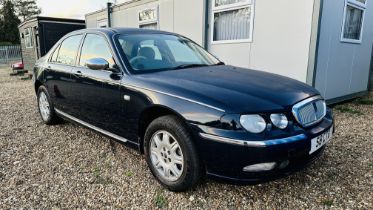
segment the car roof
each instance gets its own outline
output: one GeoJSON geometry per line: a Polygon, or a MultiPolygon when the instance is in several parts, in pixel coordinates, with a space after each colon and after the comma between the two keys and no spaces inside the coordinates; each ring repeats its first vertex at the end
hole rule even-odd
{"type": "Polygon", "coordinates": [[[103,33],[110,36],[110,35],[117,34],[168,34],[177,35],[177,34],[169,32],[157,30],[148,29],[130,28],[92,28],[88,29],[83,29],[75,31],[69,34],[83,33],[96,32],[98,32],[103,33]]]}

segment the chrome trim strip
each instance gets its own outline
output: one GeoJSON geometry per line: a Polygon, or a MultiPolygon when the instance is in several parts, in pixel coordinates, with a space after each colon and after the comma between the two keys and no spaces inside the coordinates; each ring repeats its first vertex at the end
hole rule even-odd
{"type": "Polygon", "coordinates": [[[304,100],[296,104],[292,107],[292,113],[297,122],[301,125],[305,127],[308,127],[318,123],[322,121],[326,115],[326,106],[325,104],[324,111],[324,116],[322,117],[318,120],[314,122],[304,125],[303,125],[299,119],[299,117],[297,113],[297,110],[309,103],[313,101],[320,100],[324,100],[319,94],[318,96],[314,96],[310,98],[304,100]]]}
{"type": "Polygon", "coordinates": [[[297,109],[315,100],[323,99],[319,94],[318,96],[314,96],[309,98],[302,101],[301,101],[293,106],[293,110],[294,108],[297,109]]]}
{"type": "Polygon", "coordinates": [[[137,145],[138,145],[137,143],[130,141],[124,138],[112,133],[97,127],[83,121],[72,116],[61,111],[57,109],[55,109],[56,113],[62,116],[63,117],[67,118],[82,125],[98,132],[115,139],[124,143],[131,143],[137,145]]]}
{"type": "Polygon", "coordinates": [[[173,94],[167,93],[160,91],[152,90],[155,92],[156,92],[166,95],[180,99],[187,101],[203,106],[214,109],[218,111],[225,112],[225,110],[218,108],[214,106],[213,106],[200,102],[190,99],[180,96],[175,95],[173,94]]]}
{"type": "Polygon", "coordinates": [[[200,133],[199,135],[204,138],[221,142],[235,145],[251,147],[262,148],[283,144],[286,144],[306,139],[306,135],[302,134],[300,134],[295,136],[279,139],[260,141],[252,141],[235,139],[223,137],[218,136],[204,133],[200,133]]]}

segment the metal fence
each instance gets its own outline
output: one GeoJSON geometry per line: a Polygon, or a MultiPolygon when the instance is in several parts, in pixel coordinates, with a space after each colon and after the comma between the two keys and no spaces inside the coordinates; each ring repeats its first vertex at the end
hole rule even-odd
{"type": "Polygon", "coordinates": [[[0,64],[8,64],[16,62],[21,60],[22,59],[21,48],[19,45],[14,45],[12,46],[0,46],[0,64]]]}

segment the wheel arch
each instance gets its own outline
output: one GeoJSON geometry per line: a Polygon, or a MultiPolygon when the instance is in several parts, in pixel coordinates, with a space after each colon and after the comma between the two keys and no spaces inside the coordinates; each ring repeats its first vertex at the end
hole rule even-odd
{"type": "Polygon", "coordinates": [[[38,91],[39,87],[43,85],[41,81],[40,80],[36,80],[34,84],[35,92],[36,94],[38,91]]]}
{"type": "Polygon", "coordinates": [[[139,146],[141,154],[142,153],[144,153],[143,147],[144,143],[144,138],[146,130],[150,123],[156,119],[163,116],[169,115],[173,115],[179,118],[180,119],[187,125],[187,120],[180,114],[176,111],[168,107],[161,105],[154,105],[150,107],[149,107],[143,111],[140,115],[139,121],[138,124],[139,146]]]}

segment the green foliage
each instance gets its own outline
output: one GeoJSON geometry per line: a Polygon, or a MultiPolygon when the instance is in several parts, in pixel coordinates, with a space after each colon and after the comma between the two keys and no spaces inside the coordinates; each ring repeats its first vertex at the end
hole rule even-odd
{"type": "Polygon", "coordinates": [[[125,174],[125,176],[130,177],[132,177],[134,174],[134,172],[130,171],[126,171],[125,174]]]}
{"type": "Polygon", "coordinates": [[[98,167],[94,167],[93,172],[94,177],[97,178],[101,176],[101,173],[99,168],[98,167]]]}
{"type": "Polygon", "coordinates": [[[17,12],[18,16],[22,18],[22,21],[24,21],[34,17],[40,14],[41,12],[41,8],[37,7],[36,1],[34,0],[13,0],[16,7],[17,12]]]}
{"type": "Polygon", "coordinates": [[[10,42],[14,44],[18,44],[19,43],[18,26],[20,24],[20,20],[18,18],[15,13],[15,7],[11,0],[4,0],[2,4],[2,8],[0,10],[0,42],[10,42]]]}
{"type": "Polygon", "coordinates": [[[325,206],[329,206],[329,207],[333,205],[333,201],[331,200],[324,200],[323,203],[325,206]]]}
{"type": "Polygon", "coordinates": [[[162,208],[166,207],[167,203],[168,203],[166,197],[161,193],[157,193],[154,199],[154,203],[157,208],[162,208]]]}
{"type": "Polygon", "coordinates": [[[4,42],[0,41],[0,46],[8,46],[13,44],[10,42],[4,42]]]}
{"type": "Polygon", "coordinates": [[[101,171],[99,167],[94,167],[92,173],[95,179],[94,182],[97,184],[99,184],[106,185],[114,183],[108,178],[106,178],[101,175],[101,171]]]}
{"type": "Polygon", "coordinates": [[[373,105],[373,99],[359,99],[355,101],[357,104],[364,105],[373,105]]]}
{"type": "Polygon", "coordinates": [[[347,106],[340,105],[340,106],[335,107],[335,109],[343,113],[347,113],[355,115],[363,115],[363,113],[358,110],[352,108],[347,106]]]}
{"type": "Polygon", "coordinates": [[[0,43],[7,42],[7,45],[12,44],[19,44],[19,37],[18,26],[21,22],[19,17],[24,21],[40,14],[41,13],[41,9],[37,7],[36,0],[0,0],[0,43]]]}

